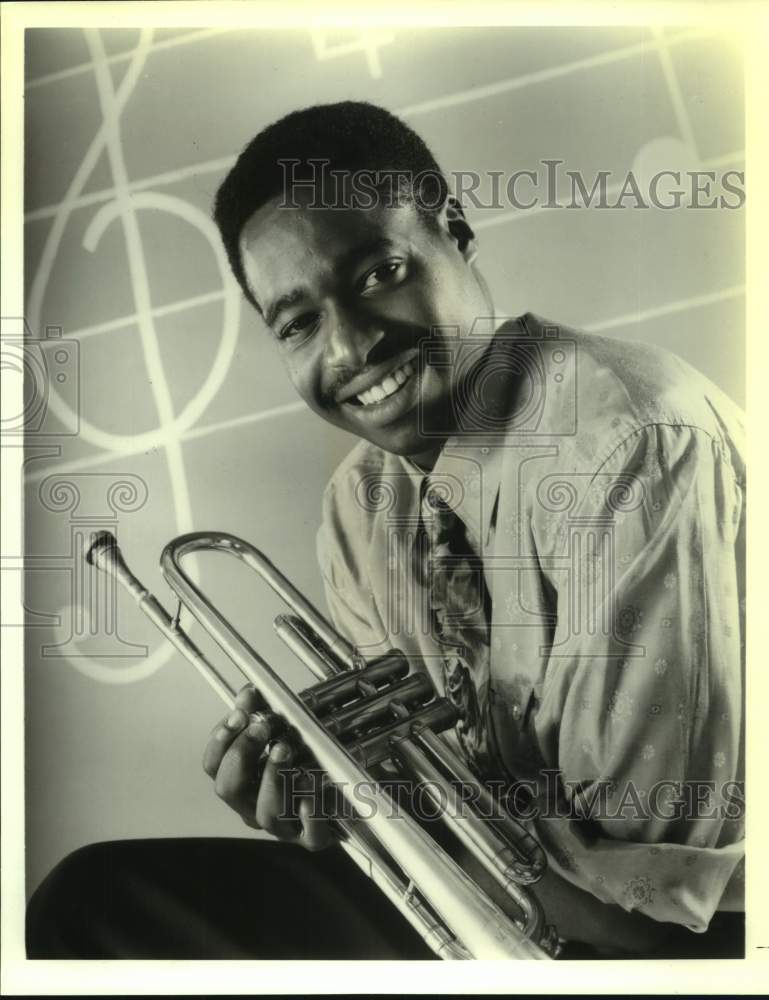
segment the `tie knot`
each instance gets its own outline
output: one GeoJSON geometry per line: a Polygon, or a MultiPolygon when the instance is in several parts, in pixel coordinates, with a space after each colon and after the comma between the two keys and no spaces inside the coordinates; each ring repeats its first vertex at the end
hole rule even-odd
{"type": "Polygon", "coordinates": [[[435,511],[446,512],[450,510],[449,506],[439,487],[431,487],[427,489],[426,497],[426,501],[429,508],[435,511]]]}
{"type": "Polygon", "coordinates": [[[433,476],[427,475],[422,482],[422,490],[423,504],[427,511],[442,514],[453,513],[461,496],[461,484],[451,476],[433,476]]]}

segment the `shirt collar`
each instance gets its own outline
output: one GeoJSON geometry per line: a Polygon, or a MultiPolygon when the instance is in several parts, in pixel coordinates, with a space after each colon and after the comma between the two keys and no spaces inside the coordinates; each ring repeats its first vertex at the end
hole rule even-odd
{"type": "MultiPolygon", "coordinates": [[[[409,474],[416,477],[420,487],[420,496],[432,486],[438,486],[443,497],[463,521],[478,552],[489,543],[493,517],[499,491],[504,442],[499,429],[486,434],[489,424],[484,425],[484,415],[480,415],[446,441],[432,470],[426,472],[402,455],[401,460],[409,474]]],[[[503,377],[499,381],[499,392],[494,402],[495,416],[502,417],[509,413],[511,381],[503,377]]],[[[525,335],[525,327],[521,319],[509,319],[500,310],[495,310],[495,328],[497,332],[504,327],[506,333],[514,333],[518,327],[525,335]]],[[[493,364],[496,345],[504,351],[504,342],[500,340],[493,344],[488,363],[493,364]]],[[[507,370],[503,363],[498,367],[503,376],[507,370]]]]}

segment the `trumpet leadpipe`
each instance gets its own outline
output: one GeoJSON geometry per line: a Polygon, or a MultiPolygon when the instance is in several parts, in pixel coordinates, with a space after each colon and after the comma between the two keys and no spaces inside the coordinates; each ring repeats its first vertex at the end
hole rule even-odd
{"type": "Polygon", "coordinates": [[[115,578],[118,583],[129,593],[141,611],[146,615],[165,637],[198,671],[203,678],[229,708],[234,708],[237,692],[229,682],[210,662],[179,624],[128,568],[115,536],[111,532],[103,531],[94,534],[85,556],[87,563],[115,578]]]}

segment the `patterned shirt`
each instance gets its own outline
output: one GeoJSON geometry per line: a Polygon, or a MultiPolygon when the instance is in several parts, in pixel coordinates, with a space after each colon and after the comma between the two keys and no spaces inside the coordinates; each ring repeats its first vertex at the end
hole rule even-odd
{"type": "MultiPolygon", "coordinates": [[[[490,352],[498,385],[495,397],[447,440],[429,477],[461,518],[482,566],[491,600],[491,645],[486,676],[473,676],[477,697],[499,765],[496,773],[526,789],[531,827],[557,873],[602,900],[702,932],[717,908],[742,908],[744,833],[745,466],[743,413],[722,391],[681,359],[659,348],[579,333],[528,314],[499,327],[490,352]]],[[[441,647],[432,634],[424,588],[414,583],[413,556],[426,475],[409,461],[361,441],[340,465],[326,491],[317,549],[333,621],[367,658],[398,647],[442,689],[445,675],[441,647]]]]}

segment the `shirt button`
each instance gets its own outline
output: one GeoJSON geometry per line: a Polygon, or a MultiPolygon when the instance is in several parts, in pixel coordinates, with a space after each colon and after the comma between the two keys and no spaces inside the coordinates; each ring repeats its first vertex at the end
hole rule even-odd
{"type": "Polygon", "coordinates": [[[520,720],[521,714],[521,710],[520,706],[517,702],[513,702],[511,708],[511,712],[512,718],[516,721],[520,720]]]}
{"type": "Polygon", "coordinates": [[[487,447],[482,447],[480,452],[484,455],[488,455],[489,453],[489,448],[487,447]]]}

